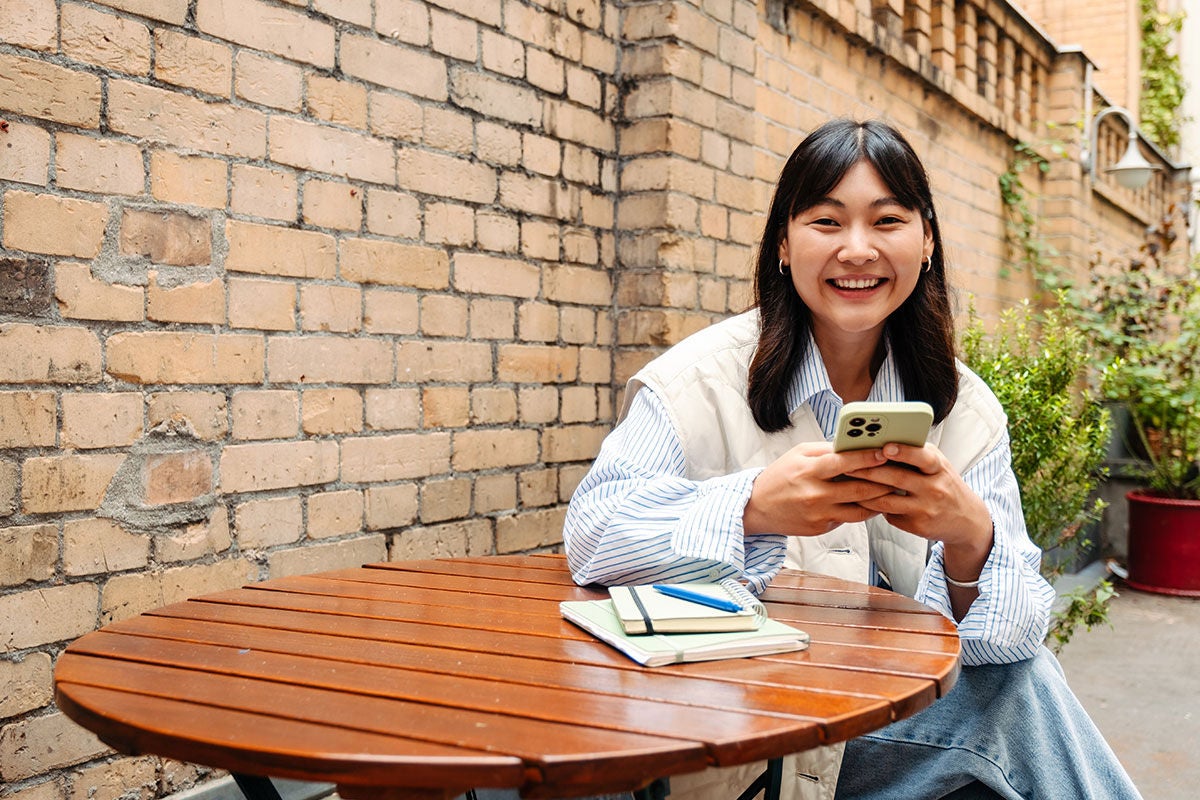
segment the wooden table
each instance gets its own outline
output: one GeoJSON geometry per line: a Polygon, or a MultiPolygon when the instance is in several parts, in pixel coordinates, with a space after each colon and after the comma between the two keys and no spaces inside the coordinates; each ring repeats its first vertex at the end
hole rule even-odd
{"type": "Polygon", "coordinates": [[[561,556],[523,556],[383,563],[301,577],[283,578],[181,602],[106,626],[75,641],[57,661],[56,702],[65,713],[123,754],[151,753],[243,773],[336,783],[343,798],[449,797],[474,787],[516,787],[532,798],[635,790],[658,777],[776,757],[863,734],[926,707],[951,688],[959,672],[959,642],[952,622],[911,599],[860,584],[793,571],[781,573],[764,596],[773,617],[809,631],[813,642],[806,652],[645,669],[559,617],[560,600],[604,598],[605,592],[573,585],[561,556]]]}

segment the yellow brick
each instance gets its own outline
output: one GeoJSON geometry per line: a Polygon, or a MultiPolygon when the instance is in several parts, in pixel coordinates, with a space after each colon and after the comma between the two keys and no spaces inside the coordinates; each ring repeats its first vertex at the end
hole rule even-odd
{"type": "Polygon", "coordinates": [[[154,608],[205,594],[236,588],[258,578],[257,566],[249,560],[229,559],[209,564],[198,564],[175,567],[159,571],[146,571],[111,577],[105,584],[100,600],[100,621],[104,624],[134,616],[154,608]]]}
{"type": "Polygon", "coordinates": [[[155,142],[169,143],[176,147],[247,158],[262,158],[266,153],[266,116],[257,110],[215,102],[209,102],[165,89],[115,79],[109,83],[108,100],[108,120],[113,131],[155,142]]]}
{"type": "MultiPolygon", "coordinates": [[[[0,587],[16,586],[28,582],[42,582],[54,578],[58,557],[58,533],[56,525],[30,525],[11,527],[0,531],[0,547],[6,556],[0,562],[0,587]]],[[[0,699],[0,708],[6,704],[0,699]]]]}
{"type": "Polygon", "coordinates": [[[329,69],[334,65],[335,45],[335,31],[332,24],[313,18],[303,12],[281,8],[256,0],[200,0],[196,7],[196,25],[198,30],[214,37],[278,55],[291,60],[329,69]]]}
{"type": "Polygon", "coordinates": [[[299,400],[296,392],[284,390],[243,390],[234,393],[231,404],[233,438],[241,440],[268,439],[286,439],[296,437],[299,425],[299,400]]]}
{"type": "Polygon", "coordinates": [[[301,382],[361,384],[386,383],[392,380],[394,374],[391,355],[392,349],[388,342],[375,339],[353,339],[334,337],[305,336],[301,337],[274,337],[270,343],[267,358],[268,377],[274,383],[297,383],[301,382]]]}
{"type": "Polygon", "coordinates": [[[205,283],[191,283],[168,287],[160,285],[158,271],[150,271],[149,284],[146,291],[146,317],[156,321],[219,325],[225,321],[225,284],[217,277],[205,283]]]}
{"type": "Polygon", "coordinates": [[[381,562],[386,559],[386,539],[382,534],[343,540],[310,544],[300,547],[278,550],[270,553],[267,560],[270,577],[279,577],[361,566],[365,564],[381,562]]]}
{"type": "Polygon", "coordinates": [[[101,78],[89,73],[61,67],[33,59],[0,53],[0,107],[15,113],[54,121],[81,128],[99,128],[101,98],[101,78]]]}
{"type": "Polygon", "coordinates": [[[210,441],[223,439],[228,430],[226,398],[223,392],[180,391],[176,392],[162,392],[151,395],[148,406],[148,417],[150,426],[155,427],[165,422],[180,423],[187,426],[193,434],[203,440],[210,441]]]}
{"type": "Polygon", "coordinates": [[[56,180],[59,187],[97,193],[127,195],[140,195],[145,190],[145,173],[140,149],[134,144],[59,132],[56,138],[56,180]]]}
{"type": "Polygon", "coordinates": [[[365,505],[363,493],[356,490],[341,491],[311,494],[307,499],[307,534],[309,538],[321,538],[344,535],[360,531],[363,526],[365,505]]]}
{"type": "Polygon", "coordinates": [[[239,547],[245,549],[266,548],[299,540],[303,526],[301,502],[299,497],[290,496],[250,501],[236,505],[234,513],[239,547]]]}
{"type": "Polygon", "coordinates": [[[11,249],[90,259],[99,254],[108,218],[108,209],[104,204],[50,195],[9,190],[4,196],[4,246],[11,249]]]}
{"type": "Polygon", "coordinates": [[[544,458],[547,463],[554,463],[570,461],[581,461],[593,459],[599,451],[600,445],[608,431],[604,426],[574,425],[548,429],[544,432],[544,458]]]}
{"type": "Polygon", "coordinates": [[[555,341],[559,335],[559,322],[558,307],[544,303],[531,302],[522,304],[518,310],[518,337],[524,341],[555,341]]]}
{"type": "Polygon", "coordinates": [[[439,433],[401,434],[382,436],[349,437],[342,440],[342,480],[350,482],[382,482],[404,480],[442,474],[449,470],[450,454],[450,434],[439,433]]]}
{"type": "Polygon", "coordinates": [[[525,345],[503,345],[499,348],[497,370],[497,380],[521,383],[550,383],[571,382],[576,380],[578,369],[578,352],[576,348],[562,348],[551,346],[525,345]]]}
{"type": "Polygon", "coordinates": [[[303,73],[298,66],[243,49],[236,55],[235,90],[237,96],[248,101],[288,111],[299,111],[302,105],[303,93],[303,73]]]}
{"type": "Polygon", "coordinates": [[[477,156],[487,162],[512,167],[519,165],[522,156],[521,133],[506,125],[485,121],[481,121],[476,124],[477,156]]]}
{"type": "MultiPolygon", "coordinates": [[[[53,668],[48,653],[33,653],[18,661],[0,661],[0,685],[6,686],[6,692],[0,699],[0,718],[8,719],[49,704],[53,697],[53,668]]],[[[22,797],[22,792],[8,796],[25,800],[35,800],[32,793],[27,797],[22,797]]]]}
{"type": "Polygon", "coordinates": [[[47,392],[0,392],[0,448],[53,446],[56,442],[57,414],[54,394],[47,392]]]}
{"type": "Polygon", "coordinates": [[[517,502],[515,477],[510,474],[492,474],[478,476],[475,481],[474,496],[474,509],[476,514],[485,514],[496,511],[511,510],[515,508],[517,502]]]}
{"type": "Polygon", "coordinates": [[[443,295],[430,295],[421,299],[421,332],[427,336],[455,337],[462,338],[466,336],[468,324],[468,304],[465,299],[443,295]]]}
{"type": "Polygon", "coordinates": [[[444,250],[379,240],[353,238],[341,240],[341,277],[346,280],[363,283],[410,286],[425,289],[446,289],[449,282],[449,260],[444,250]]]}
{"type": "Polygon", "coordinates": [[[468,471],[503,468],[535,463],[538,459],[538,433],[532,430],[467,430],[454,433],[454,450],[452,464],[455,470],[468,471]]]}
{"type": "Polygon", "coordinates": [[[120,393],[64,393],[61,398],[63,418],[62,429],[62,445],[69,448],[86,449],[127,446],[133,443],[142,433],[143,401],[141,393],[124,392],[120,393]]]}
{"type": "Polygon", "coordinates": [[[363,217],[363,206],[361,192],[358,188],[350,184],[315,180],[310,180],[304,185],[303,214],[305,222],[315,226],[342,230],[357,231],[361,228],[363,217]]]}
{"type": "Polygon", "coordinates": [[[509,424],[515,422],[517,418],[517,409],[516,394],[512,389],[487,387],[475,388],[471,394],[471,423],[476,424],[509,424]]]}
{"type": "Polygon", "coordinates": [[[362,85],[348,82],[335,78],[316,75],[307,75],[306,106],[308,115],[316,119],[360,129],[367,128],[367,89],[362,85]]]}
{"type": "Polygon", "coordinates": [[[454,287],[460,292],[521,297],[536,297],[540,288],[540,271],[535,265],[522,261],[475,253],[458,253],[455,257],[454,287]]]}
{"type": "Polygon", "coordinates": [[[533,512],[498,518],[496,522],[496,549],[498,553],[514,553],[557,544],[562,541],[562,525],[565,514],[563,509],[547,509],[533,512]]]}
{"type": "Polygon", "coordinates": [[[158,787],[158,758],[151,756],[136,758],[122,758],[75,770],[71,791],[65,800],[111,800],[136,791],[150,792],[158,787]]]}
{"type": "Polygon", "coordinates": [[[150,36],[147,26],[134,20],[75,4],[63,7],[60,25],[61,48],[69,57],[128,74],[143,76],[149,73],[151,55],[150,36]]]}
{"type": "Polygon", "coordinates": [[[491,521],[484,519],[477,519],[406,530],[402,536],[394,536],[388,560],[395,561],[430,558],[447,558],[484,555],[492,552],[492,536],[491,521]]]}
{"type": "Polygon", "coordinates": [[[296,330],[297,293],[295,284],[287,281],[230,278],[228,282],[228,303],[229,325],[234,328],[249,328],[263,330],[296,330]]]}
{"type": "Polygon", "coordinates": [[[99,380],[101,357],[99,340],[93,332],[80,327],[48,326],[10,323],[0,325],[0,383],[89,383],[99,380]]]}
{"type": "Polygon", "coordinates": [[[300,297],[301,328],[308,331],[355,332],[362,328],[362,290],[356,287],[321,284],[307,284],[301,286],[300,297]]]}
{"type": "Polygon", "coordinates": [[[17,509],[18,484],[19,480],[19,469],[14,462],[0,459],[0,517],[11,516],[17,509]]]}
{"type": "Polygon", "coordinates": [[[55,270],[55,296],[63,316],[68,318],[113,321],[141,321],[144,317],[144,291],[139,287],[115,285],[92,278],[88,265],[75,263],[59,263],[55,270]]]}
{"type": "Polygon", "coordinates": [[[358,391],[351,389],[309,389],[302,392],[302,422],[304,432],[309,435],[324,435],[360,432],[363,427],[363,397],[358,391]]]}
{"type": "Polygon", "coordinates": [[[232,85],[232,50],[226,45],[161,28],[154,31],[155,54],[154,74],[162,81],[220,97],[229,97],[232,85]]]}
{"type": "Polygon", "coordinates": [[[554,387],[536,386],[534,387],[522,387],[518,394],[518,407],[521,422],[527,424],[543,424],[557,420],[558,411],[558,392],[554,387]]]}
{"type": "Polygon", "coordinates": [[[99,518],[67,521],[63,527],[63,568],[67,575],[86,575],[115,572],[146,567],[149,561],[150,540],[148,536],[129,533],[111,520],[99,518]]]}
{"type": "Polygon", "coordinates": [[[550,266],[544,275],[545,293],[547,299],[560,302],[594,306],[605,306],[608,302],[600,298],[612,296],[611,276],[607,270],[570,266],[550,266]]]}
{"type": "Polygon", "coordinates": [[[196,156],[184,156],[168,151],[156,150],[151,153],[150,177],[152,194],[156,199],[168,202],[200,206],[206,208],[224,208],[226,200],[226,164],[220,160],[196,156]]]}
{"type": "Polygon", "coordinates": [[[510,215],[485,212],[479,212],[476,216],[476,237],[479,245],[482,249],[506,253],[516,253],[519,247],[520,229],[519,222],[510,215]]]}
{"type": "Polygon", "coordinates": [[[411,195],[372,188],[367,194],[366,222],[368,231],[376,234],[401,238],[416,239],[420,234],[421,226],[419,201],[411,195]]]}
{"type": "Polygon", "coordinates": [[[290,172],[243,164],[235,164],[232,169],[230,200],[230,208],[232,212],[290,222],[296,219],[298,206],[298,182],[296,176],[290,172]]]}
{"type": "Polygon", "coordinates": [[[336,480],[338,471],[338,444],[332,441],[300,441],[294,442],[229,445],[223,449],[220,462],[220,491],[227,493],[269,490],[319,484],[336,480]]]}
{"type": "Polygon", "coordinates": [[[495,170],[490,166],[443,154],[406,148],[400,150],[397,156],[397,181],[400,186],[412,191],[481,204],[493,203],[497,193],[497,181],[495,170]]]}
{"type": "Polygon", "coordinates": [[[526,53],[527,69],[527,77],[531,85],[553,95],[561,95],[565,88],[565,74],[563,62],[552,54],[536,48],[530,48],[526,53]]]}
{"type": "Polygon", "coordinates": [[[422,404],[424,412],[424,427],[429,428],[465,427],[469,420],[469,391],[464,387],[430,387],[423,390],[422,397],[422,404]]]}
{"type": "Polygon", "coordinates": [[[485,343],[432,341],[401,341],[396,345],[397,380],[403,382],[487,382],[493,379],[491,347],[485,343]]]}
{"type": "Polygon", "coordinates": [[[370,333],[407,334],[416,333],[418,329],[419,307],[419,297],[411,293],[380,289],[366,289],[364,293],[364,329],[370,333]]]}
{"type": "Polygon", "coordinates": [[[561,244],[558,224],[535,220],[524,221],[521,226],[522,254],[528,258],[555,261],[560,260],[560,248],[561,244]]]}
{"type": "Polygon", "coordinates": [[[474,243],[475,235],[475,219],[473,211],[469,207],[448,203],[431,203],[426,206],[425,217],[425,241],[433,243],[467,246],[474,243]]]}
{"type": "MultiPolygon", "coordinates": [[[[14,783],[50,771],[93,759],[111,751],[94,735],[59,712],[45,715],[32,716],[13,723],[0,730],[0,762],[4,765],[3,778],[14,783]]],[[[59,613],[71,613],[77,609],[58,607],[59,613]]],[[[21,609],[27,613],[35,609],[21,609]]],[[[76,634],[86,633],[86,628],[76,634]]]]}
{"type": "Polygon", "coordinates": [[[418,509],[418,491],[414,484],[408,482],[397,485],[369,487],[365,493],[365,527],[370,530],[404,527],[410,525],[415,521],[418,509]]]}
{"type": "Polygon", "coordinates": [[[481,39],[481,60],[485,69],[515,78],[523,78],[525,73],[524,45],[519,41],[492,30],[483,29],[481,39]]]}
{"type": "Polygon", "coordinates": [[[180,266],[197,266],[209,264],[212,259],[212,238],[211,225],[208,219],[180,212],[164,211],[153,212],[127,209],[122,213],[119,246],[121,254],[145,256],[157,264],[180,266]]]}
{"type": "Polygon", "coordinates": [[[373,430],[391,430],[414,429],[420,425],[420,393],[414,388],[402,389],[368,389],[365,394],[365,416],[367,427],[373,430]]]}
{"type": "Polygon", "coordinates": [[[202,449],[147,454],[143,457],[140,471],[141,491],[140,505],[148,507],[190,502],[213,493],[213,460],[211,455],[202,449]]]}
{"type": "Polygon", "coordinates": [[[409,98],[373,90],[368,97],[368,117],[369,129],[374,134],[406,142],[417,143],[422,141],[424,122],[424,110],[421,104],[409,98]]]}
{"type": "Polygon", "coordinates": [[[57,43],[57,9],[54,0],[0,0],[0,30],[4,31],[5,41],[12,44],[38,50],[47,51],[53,50],[57,43]]]}
{"type": "Polygon", "coordinates": [[[263,380],[263,340],[259,335],[215,334],[156,332],[114,334],[107,341],[107,371],[112,376],[135,383],[152,384],[174,383],[187,384],[254,383],[263,380]]]}
{"type": "Polygon", "coordinates": [[[225,265],[227,270],[296,277],[330,279],[336,275],[336,252],[334,239],[328,234],[229,220],[226,225],[226,236],[229,242],[229,252],[225,265]]]}
{"type": "Polygon", "coordinates": [[[469,305],[470,332],[472,339],[487,339],[508,340],[514,338],[515,324],[515,313],[514,302],[507,300],[473,299],[469,305]]]}
{"type": "Polygon", "coordinates": [[[422,485],[420,493],[420,522],[425,523],[438,522],[465,517],[470,513],[471,507],[472,486],[470,480],[458,478],[429,481],[422,485]]]}
{"type": "Polygon", "coordinates": [[[596,420],[598,407],[596,390],[591,387],[564,387],[562,394],[562,404],[561,419],[563,423],[592,422],[596,420]]]}
{"type": "Polygon", "coordinates": [[[536,469],[520,473],[519,478],[520,499],[522,507],[528,508],[546,506],[554,504],[558,501],[558,471],[554,469],[536,469]]]}
{"type": "Polygon", "coordinates": [[[224,505],[213,506],[210,518],[199,523],[173,528],[169,533],[157,535],[155,554],[159,562],[170,563],[190,561],[226,552],[232,544],[227,513],[224,505]]]}
{"type": "MultiPolygon", "coordinates": [[[[9,127],[5,140],[6,150],[4,158],[0,158],[0,179],[41,186],[48,185],[49,156],[50,152],[50,134],[38,127],[9,121],[9,127]]],[[[5,29],[5,22],[0,19],[0,29],[5,29]]],[[[0,5],[0,14],[4,8],[0,5]]]]}
{"type": "Polygon", "coordinates": [[[390,185],[395,183],[395,158],[392,146],[389,142],[359,133],[281,116],[272,117],[270,148],[270,158],[280,163],[299,168],[359,180],[390,185]]]}
{"type": "Polygon", "coordinates": [[[445,101],[448,96],[448,71],[444,60],[407,48],[396,47],[378,39],[355,35],[343,35],[340,41],[340,66],[347,74],[383,86],[435,101],[445,101]]]}
{"type": "Polygon", "coordinates": [[[104,5],[145,17],[180,26],[185,25],[188,8],[188,0],[104,0],[104,5]]]}

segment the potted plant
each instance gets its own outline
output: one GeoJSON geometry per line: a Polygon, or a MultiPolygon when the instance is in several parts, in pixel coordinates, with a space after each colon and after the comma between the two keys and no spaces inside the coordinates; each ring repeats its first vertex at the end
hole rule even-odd
{"type": "MultiPolygon", "coordinates": [[[[1104,475],[1103,466],[1110,431],[1108,411],[1087,389],[1083,379],[1092,364],[1088,340],[1060,301],[1060,307],[1037,312],[1028,301],[1003,313],[994,330],[988,333],[974,312],[962,338],[963,360],[988,383],[1008,415],[1013,468],[1021,489],[1023,511],[1030,538],[1045,552],[1041,572],[1052,584],[1066,571],[1078,569],[1095,556],[1089,531],[1106,505],[1094,496],[1104,475]]],[[[1108,580],[1070,593],[1056,610],[1047,642],[1056,651],[1068,642],[1079,624],[1089,628],[1107,620],[1107,603],[1115,595],[1108,580]]]]}
{"type": "Polygon", "coordinates": [[[1166,279],[1146,294],[1149,323],[1138,337],[1126,343],[1123,351],[1105,370],[1104,388],[1108,396],[1126,403],[1146,465],[1140,472],[1146,486],[1127,493],[1129,508],[1128,583],[1135,588],[1162,593],[1200,596],[1200,281],[1198,257],[1184,275],[1166,279]]]}

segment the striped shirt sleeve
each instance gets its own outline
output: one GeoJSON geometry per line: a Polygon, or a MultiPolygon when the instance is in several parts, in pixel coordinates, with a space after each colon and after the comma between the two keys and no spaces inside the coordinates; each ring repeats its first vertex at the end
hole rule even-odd
{"type": "MultiPolygon", "coordinates": [[[[994,545],[980,575],[979,596],[958,625],[965,664],[1009,663],[1032,658],[1037,652],[1048,630],[1050,610],[1054,601],[1054,591],[1040,574],[1041,551],[1028,537],[1021,506],[1019,489],[1011,467],[1010,444],[1006,433],[1004,438],[962,477],[968,486],[982,498],[991,512],[994,528],[994,545]]],[[[945,578],[943,542],[935,542],[925,571],[915,597],[953,619],[945,578]]]]}
{"type": "Polygon", "coordinates": [[[634,398],[626,418],[605,440],[598,456],[574,494],[564,523],[564,541],[573,578],[580,584],[597,583],[607,585],[667,581],[683,582],[734,577],[746,580],[751,591],[761,592],[783,565],[784,547],[783,536],[745,536],[741,517],[760,469],[749,469],[702,481],[687,480],[682,446],[657,395],[644,387],[634,398]]]}

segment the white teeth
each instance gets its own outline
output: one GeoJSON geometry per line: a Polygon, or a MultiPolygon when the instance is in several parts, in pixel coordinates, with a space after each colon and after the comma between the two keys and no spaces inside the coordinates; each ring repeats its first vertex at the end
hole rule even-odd
{"type": "Polygon", "coordinates": [[[867,279],[836,279],[832,282],[839,288],[844,289],[864,289],[873,288],[881,283],[881,279],[877,278],[871,278],[867,279]]]}

